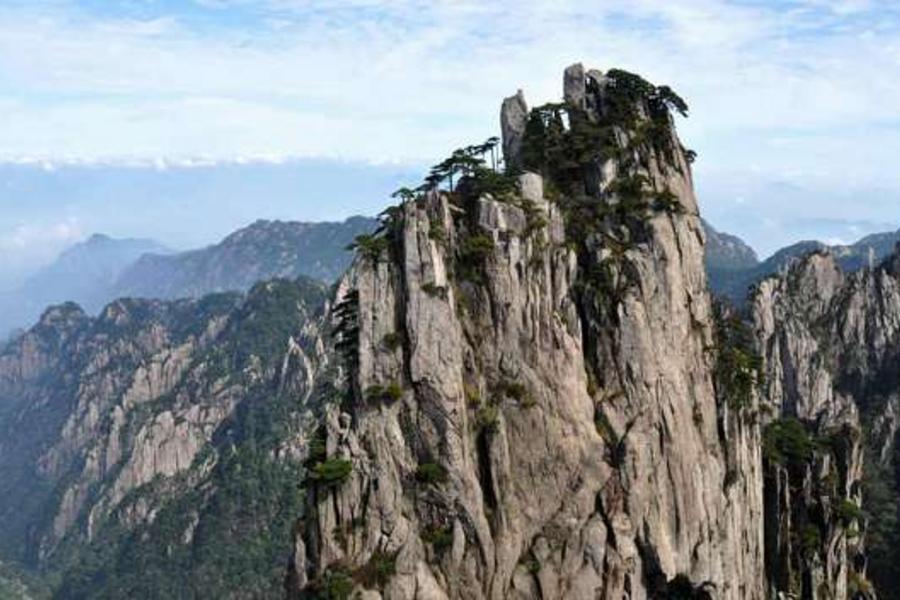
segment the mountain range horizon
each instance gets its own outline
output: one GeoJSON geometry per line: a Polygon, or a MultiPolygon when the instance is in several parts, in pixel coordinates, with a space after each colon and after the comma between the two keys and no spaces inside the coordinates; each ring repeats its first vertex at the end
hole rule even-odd
{"type": "MultiPolygon", "coordinates": [[[[246,291],[256,282],[280,275],[304,275],[330,283],[336,280],[349,263],[350,251],[343,252],[356,235],[374,230],[378,223],[378,218],[356,215],[341,221],[310,222],[274,219],[258,219],[230,233],[220,240],[199,248],[178,251],[149,238],[117,238],[103,232],[95,232],[65,248],[54,261],[28,276],[22,286],[0,297],[0,308],[6,305],[7,317],[0,320],[0,339],[36,321],[45,308],[68,301],[76,302],[92,314],[117,297],[158,298],[196,297],[219,291],[246,291]],[[262,239],[268,235],[275,237],[285,228],[330,230],[336,237],[331,240],[321,233],[314,245],[329,250],[328,263],[315,266],[315,256],[306,265],[306,259],[297,255],[294,268],[273,266],[237,281],[201,284],[193,287],[186,281],[148,284],[149,271],[165,267],[161,263],[189,259],[205,252],[214,253],[218,246],[237,245],[242,234],[256,233],[258,247],[274,242],[262,239]],[[48,289],[48,281],[59,283],[60,273],[74,274],[74,283],[62,283],[56,291],[48,289]],[[80,260],[91,262],[89,273],[76,263],[80,260]],[[18,314],[9,307],[14,303],[19,305],[18,314]]],[[[703,223],[707,237],[706,266],[713,291],[738,304],[742,304],[749,285],[787,266],[789,262],[813,251],[827,249],[836,255],[846,270],[855,270],[872,261],[878,262],[889,254],[900,239],[900,230],[869,234],[852,243],[836,245],[819,240],[801,240],[779,249],[764,259],[760,259],[752,246],[737,236],[718,230],[704,219],[703,223]]]]}

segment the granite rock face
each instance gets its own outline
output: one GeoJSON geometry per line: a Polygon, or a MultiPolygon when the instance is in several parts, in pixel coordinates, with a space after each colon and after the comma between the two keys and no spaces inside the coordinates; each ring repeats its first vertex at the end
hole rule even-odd
{"type": "Polygon", "coordinates": [[[59,597],[274,597],[285,584],[289,598],[441,599],[874,598],[867,574],[869,539],[883,558],[892,538],[889,523],[867,523],[862,501],[896,502],[869,482],[872,467],[891,474],[897,461],[900,337],[900,255],[859,273],[845,274],[829,253],[814,253],[758,285],[744,315],[711,301],[703,262],[707,236],[694,195],[689,152],[677,138],[672,113],[688,110],[674,91],[618,69],[603,73],[574,64],[563,74],[563,103],[528,107],[521,92],[503,102],[500,115],[506,170],[497,172],[484,158],[496,141],[455,151],[415,192],[404,187],[402,204],[385,210],[378,231],[355,237],[356,259],[331,292],[308,280],[258,283],[246,296],[226,293],[184,302],[116,300],[94,319],[71,303],[47,310],[39,324],[0,351],[0,557],[57,577],[59,597]]]}
{"type": "Polygon", "coordinates": [[[528,108],[523,94],[520,89],[516,95],[507,98],[503,101],[500,119],[503,149],[503,155],[506,163],[511,169],[521,168],[521,144],[525,131],[526,122],[528,115],[528,108]]]}
{"type": "Polygon", "coordinates": [[[401,206],[388,228],[389,247],[378,256],[359,256],[339,291],[355,305],[348,386],[352,400],[331,412],[325,428],[327,457],[351,461],[352,471],[338,485],[313,485],[304,530],[298,536],[289,584],[290,595],[303,596],[348,576],[370,598],[660,598],[676,587],[718,598],[765,598],[760,427],[717,395],[712,311],[703,268],[703,236],[687,161],[668,114],[651,100],[622,95],[625,81],[574,67],[565,73],[565,97],[586,107],[569,113],[572,131],[603,136],[609,145],[582,161],[570,188],[560,192],[560,179],[548,168],[539,175],[527,161],[536,152],[526,133],[528,120],[521,95],[503,102],[502,117],[507,164],[522,164],[516,193],[506,197],[432,191],[401,206]],[[598,211],[597,229],[579,232],[578,210],[598,211]],[[375,583],[362,575],[388,561],[390,574],[375,583]],[[652,145],[635,138],[642,126],[658,134],[652,145]],[[634,203],[635,195],[655,198],[656,203],[634,203]],[[635,121],[615,122],[623,110],[635,121]]]}
{"type": "MultiPolygon", "coordinates": [[[[231,500],[216,472],[243,450],[247,414],[254,414],[256,402],[293,408],[283,419],[275,462],[295,465],[298,479],[315,408],[311,403],[316,379],[328,363],[322,320],[326,295],[321,283],[279,280],[259,284],[246,296],[227,294],[179,302],[120,300],[109,305],[93,319],[72,304],[48,309],[39,324],[0,353],[0,535],[3,552],[36,571],[53,573],[63,578],[61,591],[79,597],[68,577],[85,557],[97,552],[128,552],[127,538],[135,531],[145,531],[139,542],[151,549],[163,532],[153,524],[168,507],[183,505],[198,511],[191,525],[185,525],[181,544],[190,548],[198,521],[208,537],[216,505],[231,500]]],[[[134,589],[110,583],[110,594],[149,593],[146,580],[134,589]]],[[[110,558],[102,579],[113,582],[119,566],[110,558]]],[[[189,595],[187,582],[182,581],[162,594],[189,595]]],[[[92,587],[89,594],[104,593],[103,587],[92,587]]],[[[205,577],[227,576],[214,570],[205,577]]],[[[279,576],[272,583],[278,590],[279,576]]]]}
{"type": "MultiPolygon", "coordinates": [[[[841,570],[848,570],[849,594],[867,592],[871,586],[866,577],[867,553],[871,561],[871,574],[881,597],[896,598],[896,529],[897,409],[900,392],[897,365],[900,342],[900,287],[897,251],[875,267],[845,273],[839,265],[841,258],[828,251],[817,251],[797,261],[783,275],[762,281],[752,299],[755,326],[766,358],[767,391],[775,411],[798,418],[821,440],[830,441],[827,452],[820,452],[800,470],[778,465],[766,494],[780,497],[786,509],[781,516],[798,515],[798,510],[789,510],[788,503],[801,504],[799,518],[818,528],[816,560],[804,570],[783,560],[775,570],[786,580],[800,577],[805,588],[821,586],[839,595],[845,592],[841,570]],[[835,444],[835,431],[850,431],[835,444]],[[867,533],[869,549],[864,553],[862,531],[867,533]],[[853,509],[866,506],[870,519],[853,509]]],[[[783,548],[787,545],[783,522],[771,539],[783,548]]]]}

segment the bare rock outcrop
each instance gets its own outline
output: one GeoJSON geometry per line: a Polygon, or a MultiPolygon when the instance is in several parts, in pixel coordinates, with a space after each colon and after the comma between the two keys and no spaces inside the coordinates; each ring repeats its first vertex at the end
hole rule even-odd
{"type": "Polygon", "coordinates": [[[762,281],[752,298],[753,319],[765,369],[765,472],[767,571],[771,591],[811,598],[870,597],[872,590],[866,579],[866,560],[862,534],[866,525],[862,510],[863,451],[862,426],[858,409],[861,400],[848,372],[848,357],[885,347],[865,339],[866,320],[880,317],[857,304],[871,302],[858,295],[860,287],[867,288],[870,280],[884,278],[884,273],[866,271],[845,276],[830,253],[817,251],[793,264],[783,275],[762,281]]]}
{"type": "Polygon", "coordinates": [[[528,118],[528,108],[523,94],[520,89],[516,95],[506,98],[503,102],[500,115],[500,124],[503,154],[507,167],[514,170],[521,168],[521,146],[528,118]]]}
{"type": "Polygon", "coordinates": [[[324,450],[313,474],[305,527],[297,539],[288,590],[296,597],[342,583],[372,598],[660,598],[676,587],[717,598],[763,598],[762,473],[759,463],[759,429],[739,411],[725,415],[715,387],[712,312],[702,265],[703,239],[688,163],[665,106],[651,96],[629,96],[625,82],[574,67],[566,71],[566,97],[577,101],[583,89],[585,110],[572,106],[567,127],[550,108],[539,108],[549,136],[593,136],[599,150],[581,158],[577,169],[563,172],[545,146],[524,134],[524,99],[505,100],[502,113],[507,164],[518,162],[525,171],[511,193],[468,193],[480,182],[462,179],[453,193],[435,190],[399,206],[387,224],[382,250],[360,255],[340,287],[347,350],[349,400],[332,412],[323,429],[324,450]],[[641,127],[658,132],[653,144],[635,138],[641,127]],[[729,467],[740,474],[730,483],[729,467]]]}

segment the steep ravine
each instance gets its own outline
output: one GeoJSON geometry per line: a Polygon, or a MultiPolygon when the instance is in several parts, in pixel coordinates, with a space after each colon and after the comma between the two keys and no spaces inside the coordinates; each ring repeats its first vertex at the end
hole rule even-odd
{"type": "MultiPolygon", "coordinates": [[[[365,598],[618,598],[677,597],[764,598],[776,590],[802,592],[805,597],[842,597],[851,569],[847,563],[825,565],[811,590],[767,565],[768,495],[761,428],[783,405],[758,396],[755,372],[723,373],[713,312],[702,264],[704,241],[690,174],[691,153],[678,142],[670,112],[687,108],[669,88],[656,87],[629,73],[587,71],[577,64],[564,74],[565,103],[528,110],[522,93],[504,102],[501,118],[506,163],[522,172],[518,177],[498,175],[477,164],[477,149],[457,152],[458,180],[441,186],[439,173],[390,212],[380,237],[363,239],[358,258],[339,288],[347,378],[345,400],[329,414],[288,581],[291,597],[341,597],[355,589],[365,598]],[[751,386],[732,386],[748,375],[751,386]]],[[[849,469],[843,491],[854,495],[858,473],[849,469]]],[[[835,458],[856,465],[858,447],[848,440],[851,455],[835,458]]],[[[803,566],[816,556],[784,550],[803,566]]],[[[826,557],[841,561],[847,552],[842,545],[826,557]]]]}

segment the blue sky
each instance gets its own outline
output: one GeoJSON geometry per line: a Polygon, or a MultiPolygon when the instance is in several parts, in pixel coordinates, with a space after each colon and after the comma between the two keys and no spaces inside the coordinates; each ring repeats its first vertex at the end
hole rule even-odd
{"type": "Polygon", "coordinates": [[[691,104],[691,118],[678,123],[684,143],[699,152],[695,176],[703,212],[716,226],[746,237],[763,255],[796,239],[852,240],[868,232],[900,227],[900,171],[893,166],[900,151],[900,2],[891,0],[518,0],[421,2],[403,0],[0,0],[0,270],[25,272],[73,241],[99,230],[115,235],[151,235],[177,247],[209,242],[256,216],[319,219],[376,210],[394,185],[459,146],[496,134],[498,101],[522,87],[532,104],[559,98],[562,68],[576,60],[597,68],[622,67],[675,87],[691,104]]]}

